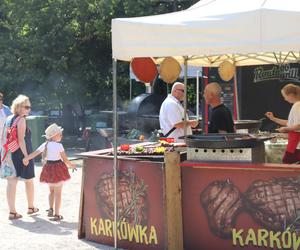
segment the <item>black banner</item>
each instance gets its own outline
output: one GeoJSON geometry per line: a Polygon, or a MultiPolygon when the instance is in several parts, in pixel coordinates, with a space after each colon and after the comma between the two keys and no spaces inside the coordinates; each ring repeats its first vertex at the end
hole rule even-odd
{"type": "MultiPolygon", "coordinates": [[[[284,65],[263,65],[240,67],[238,71],[239,98],[241,119],[260,119],[264,117],[265,112],[272,111],[277,118],[287,119],[291,106],[292,105],[283,100],[281,93],[281,88],[288,83],[292,83],[300,85],[300,64],[286,64],[284,65]]],[[[274,129],[277,126],[268,121],[264,122],[266,130],[274,129]]]]}

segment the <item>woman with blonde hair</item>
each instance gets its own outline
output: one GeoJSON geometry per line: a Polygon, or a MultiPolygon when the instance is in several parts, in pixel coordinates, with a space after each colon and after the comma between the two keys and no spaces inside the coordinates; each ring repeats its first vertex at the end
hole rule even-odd
{"type": "MultiPolygon", "coordinates": [[[[28,209],[27,214],[32,214],[36,213],[40,210],[34,206],[34,183],[33,178],[35,177],[33,160],[32,159],[26,167],[23,163],[23,158],[28,156],[32,152],[31,133],[26,124],[26,116],[28,116],[31,109],[30,99],[24,95],[19,95],[12,103],[11,110],[13,115],[9,117],[6,122],[6,131],[11,131],[15,130],[17,135],[15,150],[8,150],[7,143],[4,142],[4,150],[2,150],[2,157],[3,161],[2,165],[2,169],[5,170],[2,174],[7,180],[7,199],[10,212],[9,213],[9,218],[10,220],[22,218],[21,214],[17,213],[15,206],[16,191],[16,187],[19,179],[24,180],[28,205],[28,209]]],[[[8,142],[7,136],[5,137],[8,142]]]]}
{"type": "Polygon", "coordinates": [[[269,119],[282,126],[277,130],[282,133],[288,133],[288,143],[282,162],[290,164],[295,163],[300,161],[300,87],[296,85],[290,83],[281,88],[281,93],[285,101],[293,105],[289,113],[288,120],[278,118],[274,116],[272,112],[268,112],[265,114],[269,119]]]}

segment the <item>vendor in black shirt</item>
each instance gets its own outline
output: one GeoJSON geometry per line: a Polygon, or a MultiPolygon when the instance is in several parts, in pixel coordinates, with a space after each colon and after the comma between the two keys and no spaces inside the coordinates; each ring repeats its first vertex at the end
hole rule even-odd
{"type": "Polygon", "coordinates": [[[234,131],[234,124],[230,110],[221,102],[221,94],[222,90],[219,84],[215,82],[213,82],[208,84],[205,88],[204,93],[204,97],[206,101],[211,107],[212,108],[209,121],[208,133],[233,133],[234,131]]]}

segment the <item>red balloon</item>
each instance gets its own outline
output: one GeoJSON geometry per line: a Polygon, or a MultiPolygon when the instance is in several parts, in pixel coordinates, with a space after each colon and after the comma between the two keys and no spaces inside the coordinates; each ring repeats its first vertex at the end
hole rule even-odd
{"type": "Polygon", "coordinates": [[[139,58],[134,58],[131,62],[131,67],[133,72],[138,79],[143,82],[148,83],[149,83],[154,80],[158,72],[157,68],[152,58],[148,57],[143,57],[139,58]]]}

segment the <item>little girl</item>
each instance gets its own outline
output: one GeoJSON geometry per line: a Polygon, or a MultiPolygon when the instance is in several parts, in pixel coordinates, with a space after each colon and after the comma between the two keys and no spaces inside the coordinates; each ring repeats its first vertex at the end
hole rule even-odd
{"type": "Polygon", "coordinates": [[[45,131],[46,142],[39,146],[36,151],[35,151],[23,159],[24,165],[28,165],[29,160],[34,158],[42,153],[43,167],[40,177],[40,182],[48,184],[50,189],[49,198],[49,202],[48,217],[54,217],[50,220],[59,221],[63,219],[63,216],[60,215],[61,199],[62,189],[64,182],[70,179],[70,176],[66,165],[74,169],[76,168],[76,165],[70,162],[67,157],[64,150],[63,146],[60,142],[62,137],[63,128],[54,123],[48,127],[45,131]]]}

